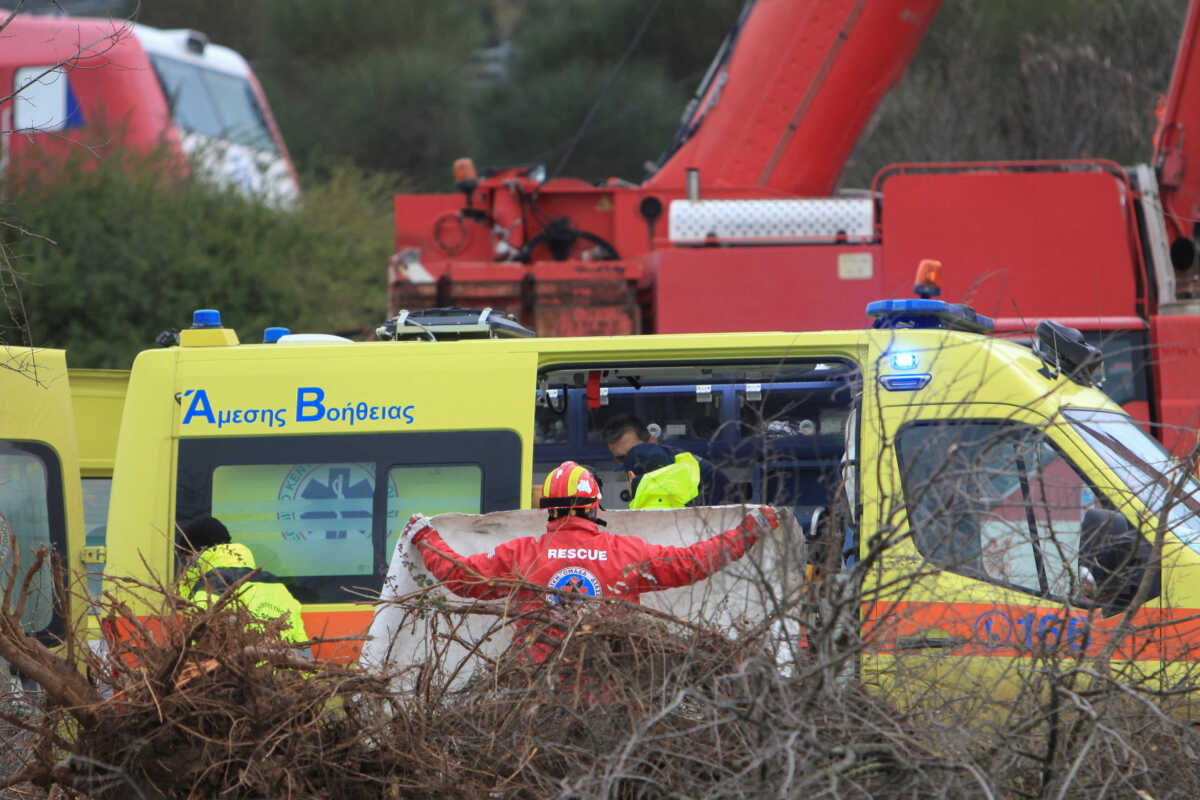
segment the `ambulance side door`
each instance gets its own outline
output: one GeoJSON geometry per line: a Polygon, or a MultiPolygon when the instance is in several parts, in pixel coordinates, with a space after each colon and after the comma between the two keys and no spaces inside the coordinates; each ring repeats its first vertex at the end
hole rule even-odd
{"type": "MultiPolygon", "coordinates": [[[[864,457],[880,468],[862,471],[864,486],[863,530],[878,533],[862,537],[860,556],[873,564],[864,579],[863,631],[867,644],[863,675],[869,682],[900,693],[903,703],[921,702],[951,686],[967,690],[961,695],[984,703],[1024,697],[1038,656],[1057,655],[1061,666],[1100,652],[1124,610],[1099,605],[1090,598],[1079,567],[1084,513],[1119,508],[1120,498],[1108,498],[1097,485],[1107,483],[1071,437],[1039,415],[1014,406],[971,404],[884,407],[876,414],[890,437],[863,437],[864,457]]],[[[1114,655],[1141,680],[1157,673],[1161,653],[1151,638],[1125,641],[1114,655]]],[[[1158,606],[1154,599],[1136,613],[1151,616],[1158,606]]]]}
{"type": "MultiPolygon", "coordinates": [[[[519,508],[529,501],[536,361],[533,354],[472,346],[445,347],[433,354],[412,343],[397,343],[380,357],[380,348],[281,349],[234,371],[220,358],[190,360],[179,366],[177,418],[175,518],[184,522],[212,515],[226,525],[234,542],[250,547],[258,566],[278,577],[304,606],[304,620],[310,635],[330,638],[354,636],[366,632],[372,613],[347,586],[378,591],[406,522],[412,514],[481,513],[519,508]],[[257,409],[276,409],[270,416],[257,409]]],[[[319,644],[317,655],[346,661],[357,657],[358,642],[319,644]]]]}
{"type": "Polygon", "coordinates": [[[68,581],[73,581],[81,566],[74,560],[82,546],[82,508],[79,465],[64,351],[0,347],[0,486],[0,590],[6,585],[15,560],[19,558],[19,576],[23,576],[32,565],[38,548],[47,548],[49,558],[33,579],[22,617],[23,628],[51,646],[64,633],[66,612],[78,619],[84,596],[82,587],[69,584],[70,608],[64,609],[54,590],[50,561],[55,560],[67,569],[68,581]]]}

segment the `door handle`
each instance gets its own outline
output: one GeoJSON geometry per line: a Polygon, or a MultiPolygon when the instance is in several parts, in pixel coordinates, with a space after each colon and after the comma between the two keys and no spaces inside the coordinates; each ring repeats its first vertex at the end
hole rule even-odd
{"type": "Polygon", "coordinates": [[[916,636],[902,637],[896,640],[896,649],[955,649],[967,643],[968,639],[963,637],[953,636],[943,629],[937,628],[930,628],[916,636]]]}

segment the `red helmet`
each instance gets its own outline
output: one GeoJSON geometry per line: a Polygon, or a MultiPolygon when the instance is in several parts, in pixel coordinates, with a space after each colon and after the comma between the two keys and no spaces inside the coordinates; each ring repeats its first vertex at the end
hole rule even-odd
{"type": "Polygon", "coordinates": [[[559,509],[579,509],[594,510],[598,508],[601,495],[597,480],[590,471],[573,461],[566,461],[550,473],[545,480],[540,504],[542,508],[559,509]]]}

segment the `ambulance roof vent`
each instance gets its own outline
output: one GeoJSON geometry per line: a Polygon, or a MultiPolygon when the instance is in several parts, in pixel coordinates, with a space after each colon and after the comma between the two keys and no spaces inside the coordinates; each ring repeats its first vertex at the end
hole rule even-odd
{"type": "Polygon", "coordinates": [[[384,340],[418,339],[445,340],[494,338],[525,338],[537,336],[534,331],[522,325],[512,316],[490,308],[476,309],[454,307],[411,311],[404,310],[377,328],[377,336],[384,340]]]}
{"type": "Polygon", "coordinates": [[[927,329],[937,328],[986,334],[995,327],[992,318],[979,314],[972,308],[964,304],[955,304],[933,299],[894,299],[873,302],[867,305],[866,313],[874,319],[872,327],[889,329],[902,328],[927,329]]]}

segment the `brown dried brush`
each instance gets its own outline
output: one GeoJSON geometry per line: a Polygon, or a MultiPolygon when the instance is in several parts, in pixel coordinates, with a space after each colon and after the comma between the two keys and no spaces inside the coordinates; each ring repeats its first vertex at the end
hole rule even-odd
{"type": "MultiPolygon", "coordinates": [[[[103,605],[106,616],[132,633],[104,661],[90,659],[91,684],[60,656],[31,644],[14,621],[15,597],[7,596],[0,624],[0,653],[45,683],[46,716],[9,719],[38,737],[22,772],[0,786],[31,782],[93,798],[309,797],[368,798],[856,797],[1048,797],[1197,796],[1200,738],[1156,709],[1131,688],[1078,680],[1081,663],[1044,661],[1042,678],[1012,700],[1012,714],[989,725],[947,713],[953,705],[904,711],[827,661],[840,655],[822,648],[782,670],[773,659],[777,646],[764,625],[722,630],[627,604],[593,602],[526,615],[515,646],[494,659],[468,647],[467,664],[444,655],[389,673],[305,660],[279,643],[276,629],[256,630],[242,610],[228,603],[197,610],[165,587],[139,587],[144,601],[157,600],[162,623],[156,630],[109,597],[103,605]],[[545,658],[530,659],[530,642],[542,643],[545,658]]],[[[404,600],[411,612],[432,619],[433,639],[462,639],[465,619],[488,619],[492,634],[511,622],[495,604],[459,604],[429,595],[404,600]]],[[[810,627],[809,641],[830,640],[810,627]]]]}

